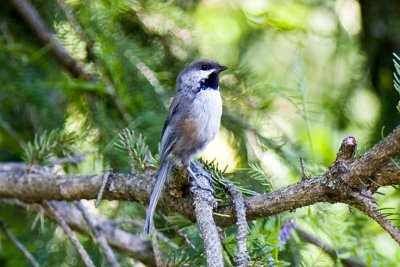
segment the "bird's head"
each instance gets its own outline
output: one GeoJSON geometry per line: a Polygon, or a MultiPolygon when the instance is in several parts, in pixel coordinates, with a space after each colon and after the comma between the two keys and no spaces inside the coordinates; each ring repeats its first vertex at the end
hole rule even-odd
{"type": "Polygon", "coordinates": [[[201,90],[218,90],[219,87],[218,84],[219,73],[227,69],[228,67],[222,66],[215,62],[210,60],[204,60],[200,60],[194,61],[185,67],[179,75],[177,79],[177,90],[187,89],[196,91],[201,90]]]}

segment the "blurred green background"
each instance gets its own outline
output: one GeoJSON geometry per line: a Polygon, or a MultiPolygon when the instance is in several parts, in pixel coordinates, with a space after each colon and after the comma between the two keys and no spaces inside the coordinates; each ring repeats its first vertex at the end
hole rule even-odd
{"type": "MultiPolygon", "coordinates": [[[[248,189],[259,192],[269,190],[262,178],[275,189],[298,181],[301,177],[299,159],[304,158],[307,171],[312,175],[320,174],[333,161],[342,139],[349,134],[358,139],[358,154],[362,153],[387,134],[397,125],[399,118],[396,106],[400,97],[393,87],[393,73],[392,52],[400,52],[400,1],[339,0],[331,1],[306,0],[302,1],[246,0],[240,1],[218,0],[193,1],[75,0],[34,0],[33,4],[56,38],[92,78],[75,78],[52,55],[50,46],[40,42],[9,1],[3,1],[0,15],[0,162],[22,161],[24,148],[38,134],[55,129],[80,136],[73,146],[74,151],[87,153],[87,159],[77,166],[65,168],[67,172],[86,173],[101,173],[109,165],[116,171],[128,172],[128,156],[115,148],[119,133],[126,127],[144,135],[152,152],[157,153],[159,139],[169,104],[175,92],[175,79],[180,70],[193,59],[209,58],[229,67],[219,81],[224,104],[224,113],[220,133],[201,155],[206,160],[216,160],[220,169],[225,169],[230,177],[248,189]],[[249,179],[256,168],[260,179],[249,179]]],[[[279,229],[288,219],[295,219],[296,223],[327,242],[345,257],[353,254],[368,266],[397,266],[400,261],[400,248],[376,223],[344,205],[319,204],[271,218],[258,220],[250,224],[249,249],[253,262],[264,266],[341,266],[340,262],[334,262],[319,249],[295,237],[280,252],[277,248],[279,229]]],[[[44,266],[82,266],[80,258],[57,226],[36,214],[0,204],[0,217],[44,266]]],[[[144,207],[138,204],[121,202],[111,204],[104,202],[98,212],[111,219],[121,217],[144,217],[144,207]]],[[[0,233],[0,266],[30,266],[18,250],[0,233]]],[[[377,197],[380,208],[393,208],[393,220],[399,219],[399,190],[385,187],[377,197]]],[[[86,235],[80,238],[99,265],[106,267],[97,248],[86,235]]],[[[194,261],[189,266],[203,265],[205,261],[184,244],[181,249],[194,261]]],[[[233,230],[229,228],[225,231],[227,251],[234,250],[233,230]]],[[[189,260],[170,256],[170,266],[184,266],[189,260]]],[[[194,226],[184,229],[195,242],[200,240],[194,226]]],[[[127,266],[136,265],[123,254],[118,258],[127,266]]],[[[124,225],[126,229],[139,233],[142,229],[124,225]]],[[[166,244],[162,248],[165,255],[172,252],[166,244]]],[[[166,228],[164,234],[177,238],[166,228]]]]}

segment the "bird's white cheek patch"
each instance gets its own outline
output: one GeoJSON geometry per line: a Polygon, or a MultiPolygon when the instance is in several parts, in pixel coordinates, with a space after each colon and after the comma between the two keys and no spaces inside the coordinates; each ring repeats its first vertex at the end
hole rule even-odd
{"type": "Polygon", "coordinates": [[[201,79],[205,79],[209,77],[211,74],[212,73],[214,72],[214,69],[210,69],[212,70],[202,70],[200,71],[200,75],[201,79]]]}
{"type": "Polygon", "coordinates": [[[214,70],[202,70],[198,71],[193,71],[182,76],[182,83],[187,85],[200,84],[200,81],[207,79],[209,76],[214,70]]]}

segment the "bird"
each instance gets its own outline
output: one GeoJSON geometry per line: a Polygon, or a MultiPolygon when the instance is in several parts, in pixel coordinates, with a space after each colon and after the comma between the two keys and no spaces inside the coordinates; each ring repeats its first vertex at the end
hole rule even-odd
{"type": "Polygon", "coordinates": [[[159,153],[160,157],[160,164],[156,176],[156,180],[151,193],[144,226],[144,233],[149,234],[153,224],[153,216],[166,179],[171,176],[173,166],[182,164],[185,167],[192,178],[196,180],[196,176],[190,168],[190,162],[194,156],[202,150],[214,138],[220,127],[222,111],[222,99],[219,90],[219,74],[228,68],[214,61],[205,59],[190,62],[179,74],[176,80],[176,94],[170,106],[168,115],[163,127],[159,153]]]}

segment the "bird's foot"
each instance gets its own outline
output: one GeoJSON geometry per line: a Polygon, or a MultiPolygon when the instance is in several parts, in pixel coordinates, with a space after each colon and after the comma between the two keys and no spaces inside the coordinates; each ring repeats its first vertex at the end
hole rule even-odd
{"type": "Polygon", "coordinates": [[[211,179],[208,174],[208,172],[206,175],[202,173],[201,176],[205,177],[206,179],[207,180],[199,179],[197,176],[193,171],[189,163],[186,167],[187,170],[189,174],[190,175],[188,176],[192,178],[191,188],[189,189],[192,191],[197,189],[201,189],[209,192],[213,195],[215,194],[214,190],[211,185],[211,179]]]}

